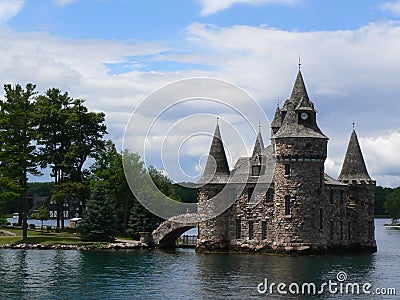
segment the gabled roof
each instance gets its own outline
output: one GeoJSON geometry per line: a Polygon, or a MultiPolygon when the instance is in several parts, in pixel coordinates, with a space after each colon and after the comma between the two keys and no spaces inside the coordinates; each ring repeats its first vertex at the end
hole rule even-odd
{"type": "Polygon", "coordinates": [[[279,107],[277,107],[275,113],[274,118],[271,124],[272,129],[273,128],[277,128],[281,127],[282,123],[281,111],[279,107]]]}
{"type": "Polygon", "coordinates": [[[371,180],[366,167],[362,153],[355,130],[353,129],[349,142],[343,164],[341,172],[338,179],[343,181],[344,180],[371,180]]]}
{"type": "Polygon", "coordinates": [[[214,134],[212,142],[210,147],[209,154],[203,174],[201,178],[197,183],[199,184],[214,183],[226,183],[229,177],[230,172],[227,160],[225,153],[218,123],[217,123],[214,134]]]}

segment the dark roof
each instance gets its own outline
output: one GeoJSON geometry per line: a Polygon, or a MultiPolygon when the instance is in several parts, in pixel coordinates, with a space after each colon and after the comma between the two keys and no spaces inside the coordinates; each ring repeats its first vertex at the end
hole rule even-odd
{"type": "Polygon", "coordinates": [[[306,110],[315,111],[314,106],[314,105],[310,100],[303,97],[302,97],[299,102],[295,109],[298,110],[306,110]]]}
{"type": "Polygon", "coordinates": [[[272,138],[287,138],[292,137],[301,138],[310,137],[315,138],[328,139],[319,128],[316,121],[314,105],[310,100],[308,96],[301,72],[299,69],[294,85],[290,99],[286,100],[281,111],[286,112],[280,128],[272,138]],[[298,111],[310,110],[312,115],[311,122],[304,122],[299,124],[297,117],[298,111]]]}
{"type": "Polygon", "coordinates": [[[308,137],[324,139],[328,139],[328,137],[323,134],[316,124],[314,127],[308,127],[298,123],[297,118],[297,113],[293,110],[289,110],[286,114],[282,125],[276,134],[271,138],[279,138],[298,137],[302,138],[308,137]]]}
{"type": "Polygon", "coordinates": [[[262,154],[264,147],[264,145],[261,133],[261,131],[260,130],[257,136],[255,144],[253,150],[252,157],[255,158],[257,156],[263,155],[262,154]]]}
{"type": "Polygon", "coordinates": [[[281,127],[282,123],[281,112],[279,108],[280,107],[277,107],[275,113],[274,118],[271,124],[271,127],[276,128],[277,128],[281,127]]]}
{"type": "Polygon", "coordinates": [[[232,170],[229,182],[232,184],[243,183],[261,183],[268,184],[273,182],[273,176],[275,164],[275,158],[273,153],[273,149],[272,144],[262,150],[262,176],[251,176],[252,161],[251,157],[240,157],[236,163],[233,170],[232,170]]]}
{"type": "Polygon", "coordinates": [[[296,106],[300,101],[302,98],[308,101],[309,99],[308,95],[304,82],[302,75],[300,70],[299,69],[295,82],[290,99],[296,106]]]}
{"type": "Polygon", "coordinates": [[[353,130],[349,142],[343,164],[341,172],[338,179],[341,180],[371,180],[366,167],[358,140],[357,135],[354,129],[353,130]]]}
{"type": "Polygon", "coordinates": [[[206,164],[204,172],[201,178],[196,184],[217,183],[226,183],[229,177],[230,173],[227,160],[224,149],[219,127],[217,122],[212,142],[210,147],[209,154],[206,164]]]}
{"type": "Polygon", "coordinates": [[[325,185],[343,186],[348,186],[348,184],[343,183],[337,180],[336,180],[325,173],[324,174],[324,181],[325,185]]]}

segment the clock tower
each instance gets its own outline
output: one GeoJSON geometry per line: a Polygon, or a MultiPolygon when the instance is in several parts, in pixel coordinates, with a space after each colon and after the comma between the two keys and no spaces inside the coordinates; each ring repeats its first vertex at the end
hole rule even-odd
{"type": "Polygon", "coordinates": [[[275,134],[271,137],[276,161],[274,177],[275,187],[273,227],[276,233],[272,248],[278,251],[291,251],[302,250],[319,251],[327,247],[325,233],[320,230],[318,223],[320,211],[325,192],[324,181],[324,164],[327,154],[327,138],[318,127],[316,117],[317,112],[309,98],[306,90],[301,71],[299,70],[290,99],[286,100],[280,112],[280,118],[281,125],[275,134]]]}

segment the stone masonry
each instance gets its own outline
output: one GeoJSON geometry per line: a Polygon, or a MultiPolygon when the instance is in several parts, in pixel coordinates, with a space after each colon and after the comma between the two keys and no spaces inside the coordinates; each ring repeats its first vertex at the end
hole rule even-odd
{"type": "Polygon", "coordinates": [[[271,144],[265,148],[260,130],[251,157],[240,157],[233,169],[229,170],[218,123],[216,128],[204,174],[198,183],[198,192],[199,212],[208,210],[217,205],[219,201],[232,201],[233,205],[216,217],[199,223],[199,236],[196,251],[201,252],[219,252],[223,251],[246,252],[299,253],[318,253],[351,251],[360,252],[373,252],[377,250],[374,234],[374,204],[375,182],[369,177],[355,131],[352,132],[340,176],[337,181],[325,173],[324,165],[327,154],[328,137],[324,135],[317,125],[317,112],[308,96],[300,69],[290,98],[286,100],[282,108],[277,108],[271,127],[271,144]]]}

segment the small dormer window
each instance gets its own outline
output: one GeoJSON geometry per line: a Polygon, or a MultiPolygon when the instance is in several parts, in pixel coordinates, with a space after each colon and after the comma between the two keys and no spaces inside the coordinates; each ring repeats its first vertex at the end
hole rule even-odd
{"type": "Polygon", "coordinates": [[[259,165],[255,165],[253,166],[252,167],[252,176],[259,176],[260,174],[261,166],[259,165]]]}

